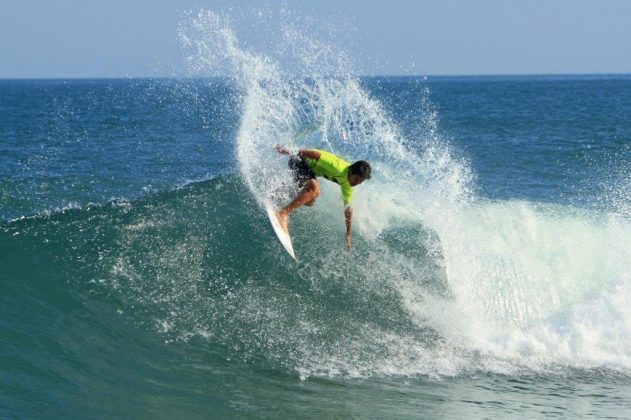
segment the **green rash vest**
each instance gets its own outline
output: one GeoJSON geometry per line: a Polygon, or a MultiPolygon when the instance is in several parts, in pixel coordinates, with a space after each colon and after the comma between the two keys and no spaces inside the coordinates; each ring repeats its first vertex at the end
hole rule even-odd
{"type": "Polygon", "coordinates": [[[331,181],[336,183],[340,186],[344,205],[348,207],[352,200],[353,194],[353,190],[348,180],[348,175],[351,164],[345,161],[341,158],[331,153],[321,150],[311,149],[320,153],[320,158],[316,160],[316,159],[306,157],[305,160],[316,176],[321,176],[331,181]]]}

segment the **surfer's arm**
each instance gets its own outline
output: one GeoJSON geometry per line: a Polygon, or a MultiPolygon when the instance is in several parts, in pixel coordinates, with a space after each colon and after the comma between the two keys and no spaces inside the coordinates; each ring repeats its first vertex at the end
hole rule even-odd
{"type": "Polygon", "coordinates": [[[279,144],[278,144],[274,146],[274,148],[278,153],[283,154],[291,154],[291,153],[286,147],[279,144]]]}
{"type": "MultiPolygon", "coordinates": [[[[296,155],[300,157],[311,158],[317,160],[321,157],[321,153],[315,150],[304,149],[300,149],[296,155]]],[[[285,154],[292,154],[292,152],[284,146],[278,144],[273,147],[278,153],[285,154]]]]}
{"type": "Polygon", "coordinates": [[[297,155],[300,157],[311,158],[315,160],[319,160],[321,155],[319,151],[314,150],[304,149],[300,149],[297,155]]]}
{"type": "Polygon", "coordinates": [[[346,241],[348,249],[350,250],[352,246],[352,232],[351,228],[352,224],[352,217],[353,213],[351,207],[346,207],[344,212],[346,225],[346,241]]]}

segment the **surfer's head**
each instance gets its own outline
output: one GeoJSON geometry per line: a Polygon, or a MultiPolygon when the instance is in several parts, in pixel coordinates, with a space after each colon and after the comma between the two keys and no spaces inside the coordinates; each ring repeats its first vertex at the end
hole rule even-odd
{"type": "Polygon", "coordinates": [[[355,186],[360,184],[364,181],[371,178],[371,167],[369,163],[365,161],[361,160],[356,162],[351,165],[349,169],[348,179],[350,186],[355,186]]]}

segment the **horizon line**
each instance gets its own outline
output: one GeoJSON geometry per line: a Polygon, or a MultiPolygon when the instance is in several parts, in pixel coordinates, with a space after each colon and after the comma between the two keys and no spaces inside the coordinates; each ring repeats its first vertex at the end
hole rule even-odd
{"type": "MultiPolygon", "coordinates": [[[[455,73],[433,74],[364,74],[354,75],[354,77],[365,78],[386,78],[388,77],[397,78],[480,78],[505,77],[509,78],[530,77],[583,77],[598,76],[602,77],[613,76],[631,76],[631,71],[629,72],[602,72],[590,73],[586,72],[568,73],[465,73],[461,74],[455,73]]],[[[140,75],[128,76],[64,76],[6,77],[0,76],[0,80],[4,81],[15,80],[38,80],[42,81],[47,80],[122,80],[145,79],[167,79],[171,80],[182,79],[227,79],[233,77],[229,75],[201,76],[176,76],[162,75],[158,76],[140,75]]]]}

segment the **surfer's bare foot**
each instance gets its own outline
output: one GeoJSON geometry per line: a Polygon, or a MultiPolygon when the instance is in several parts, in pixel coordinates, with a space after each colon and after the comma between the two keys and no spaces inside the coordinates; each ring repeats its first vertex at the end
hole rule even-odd
{"type": "Polygon", "coordinates": [[[288,219],[289,215],[284,213],[285,212],[281,211],[276,214],[276,215],[280,225],[285,232],[288,233],[288,219]]]}

